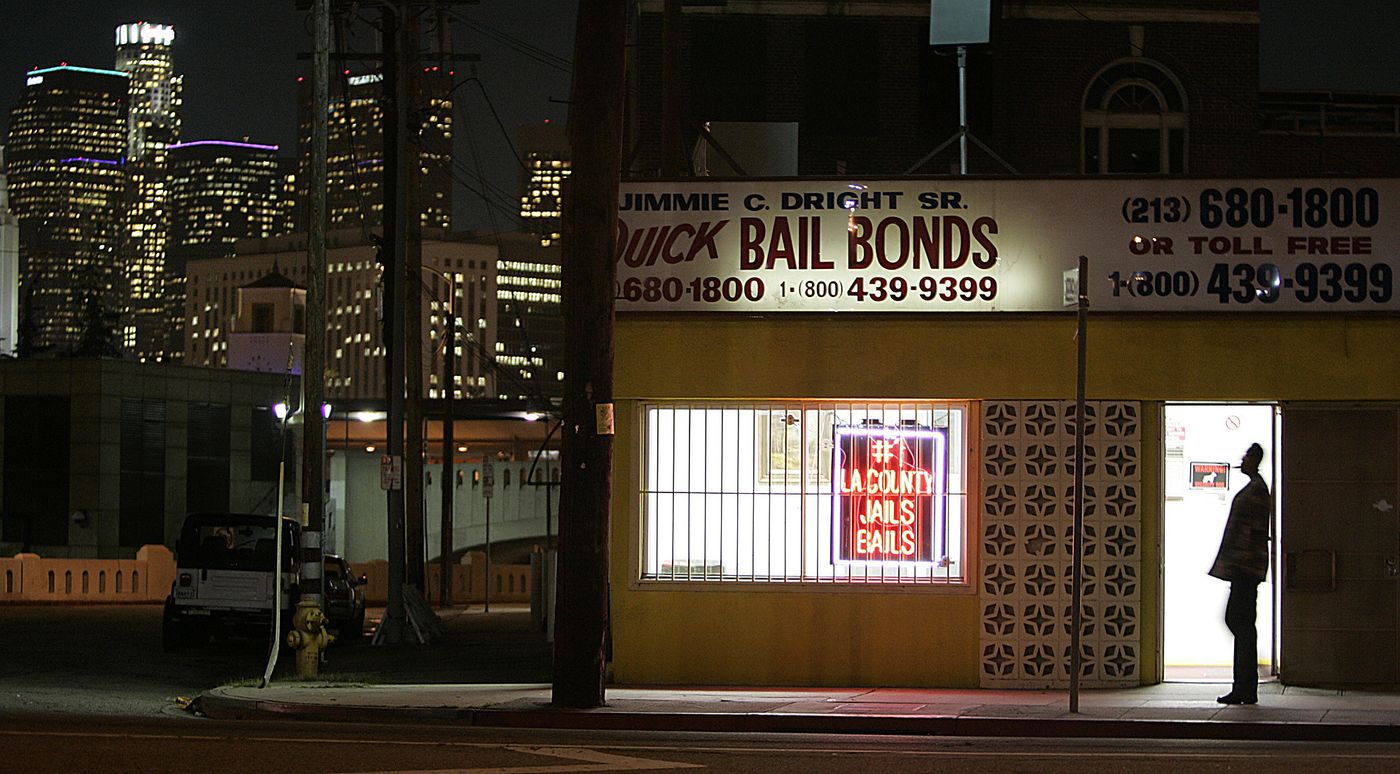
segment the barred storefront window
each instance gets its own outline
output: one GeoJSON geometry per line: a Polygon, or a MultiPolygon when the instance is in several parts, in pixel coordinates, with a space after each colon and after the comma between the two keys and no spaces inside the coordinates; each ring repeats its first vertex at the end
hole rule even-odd
{"type": "Polygon", "coordinates": [[[786,401],[756,404],[731,402],[655,403],[644,405],[644,480],[641,491],[643,579],[663,581],[948,584],[966,583],[967,457],[967,403],[786,401]]]}

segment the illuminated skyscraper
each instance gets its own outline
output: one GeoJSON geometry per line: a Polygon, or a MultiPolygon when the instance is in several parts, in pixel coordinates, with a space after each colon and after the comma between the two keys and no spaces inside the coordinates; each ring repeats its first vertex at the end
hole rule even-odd
{"type": "Polygon", "coordinates": [[[128,202],[124,228],[123,257],[127,299],[122,345],[129,354],[142,359],[162,359],[165,354],[164,305],[163,290],[170,221],[170,193],[167,180],[167,147],[179,140],[182,77],[174,74],[172,48],[176,33],[171,26],[140,22],[116,27],[116,69],[130,75],[129,108],[127,116],[126,139],[128,202]]]}
{"type": "Polygon", "coordinates": [[[535,233],[515,232],[480,238],[498,245],[499,258],[496,263],[496,287],[497,325],[495,357],[500,373],[497,383],[498,397],[531,400],[563,398],[563,321],[561,303],[561,244],[557,241],[542,245],[540,237],[535,233]]]}
{"type": "Polygon", "coordinates": [[[558,241],[561,235],[561,196],[564,179],[571,173],[571,158],[565,125],[547,122],[522,126],[520,132],[520,152],[526,167],[526,177],[520,203],[520,214],[529,229],[540,236],[541,244],[547,246],[558,241]]]}
{"type": "MultiPolygon", "coordinates": [[[[383,175],[385,168],[383,145],[384,108],[382,74],[375,73],[343,76],[332,80],[327,145],[327,206],[330,229],[359,228],[379,230],[382,226],[384,201],[383,175]]],[[[421,111],[421,127],[404,140],[419,159],[417,201],[423,227],[451,228],[453,113],[450,95],[452,75],[435,67],[426,69],[416,80],[420,91],[416,99],[421,111]]],[[[298,79],[299,124],[299,169],[297,231],[307,231],[308,193],[311,133],[311,83],[298,79]]]]}
{"type": "Polygon", "coordinates": [[[27,355],[43,350],[56,354],[76,347],[91,309],[111,315],[121,308],[123,282],[118,252],[125,171],[128,76],[121,72],[63,65],[29,72],[18,102],[11,111],[6,157],[11,208],[20,223],[20,259],[21,327],[33,331],[18,342],[27,355]]]}
{"type": "Polygon", "coordinates": [[[497,239],[500,256],[497,263],[497,316],[499,328],[494,355],[503,375],[498,381],[500,397],[540,400],[562,398],[563,378],[563,324],[561,302],[561,196],[564,179],[572,172],[565,124],[546,122],[521,126],[519,138],[520,154],[526,167],[522,177],[519,215],[529,233],[502,234],[497,239]]]}
{"type": "Polygon", "coordinates": [[[19,222],[9,207],[7,178],[4,172],[3,149],[0,149],[0,356],[14,356],[18,324],[19,284],[19,222]]]}
{"type": "Polygon", "coordinates": [[[185,267],[190,260],[233,257],[236,240],[269,237],[283,233],[293,201],[285,189],[289,159],[278,158],[276,145],[216,140],[202,140],[169,145],[168,178],[172,216],[166,260],[165,294],[167,306],[167,358],[182,359],[184,346],[185,267]]]}

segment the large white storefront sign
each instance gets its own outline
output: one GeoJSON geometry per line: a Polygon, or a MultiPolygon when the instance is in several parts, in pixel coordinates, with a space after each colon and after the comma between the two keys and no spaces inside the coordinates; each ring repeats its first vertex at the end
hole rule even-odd
{"type": "Polygon", "coordinates": [[[1090,259],[1089,295],[1095,311],[1216,311],[1317,312],[1398,310],[1394,279],[1400,259],[1400,232],[1391,215],[1400,197],[1400,181],[1385,179],[1229,180],[946,180],[754,180],[627,183],[622,187],[618,229],[617,307],[619,311],[821,312],[1039,312],[1064,310],[1065,276],[1084,254],[1090,259]]]}

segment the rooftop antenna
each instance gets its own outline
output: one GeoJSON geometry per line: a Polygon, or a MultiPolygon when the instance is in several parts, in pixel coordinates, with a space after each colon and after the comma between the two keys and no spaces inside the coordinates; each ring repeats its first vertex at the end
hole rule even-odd
{"type": "Polygon", "coordinates": [[[967,113],[967,46],[990,43],[991,0],[930,0],[929,46],[956,46],[959,88],[959,127],[954,134],[905,171],[905,175],[912,174],[955,141],[959,142],[961,175],[968,175],[968,145],[969,139],[1011,173],[1017,174],[1015,169],[969,131],[967,113]]]}

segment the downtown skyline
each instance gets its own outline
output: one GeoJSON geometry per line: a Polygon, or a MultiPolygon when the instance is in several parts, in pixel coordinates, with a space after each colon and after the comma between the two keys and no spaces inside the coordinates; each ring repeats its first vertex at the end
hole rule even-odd
{"type": "MultiPolygon", "coordinates": [[[[117,25],[141,21],[175,27],[174,72],[184,78],[181,141],[232,140],[279,146],[281,156],[296,157],[298,137],[298,78],[310,77],[309,62],[297,56],[311,49],[305,16],[290,2],[261,2],[232,8],[171,2],[56,2],[28,15],[27,24],[32,33],[0,55],[0,136],[8,130],[8,110],[17,102],[27,71],[61,64],[102,69],[114,68],[113,30],[117,25]]],[[[482,87],[459,88],[454,95],[459,159],[471,158],[467,143],[474,141],[487,179],[514,194],[520,182],[520,167],[515,157],[516,132],[522,124],[566,120],[569,79],[567,60],[572,56],[573,5],[548,4],[552,13],[541,14],[542,2],[461,7],[456,13],[463,18],[453,23],[455,51],[481,54],[481,62],[457,66],[456,82],[475,76],[482,87]],[[509,134],[505,137],[491,112],[495,109],[509,134]],[[483,27],[470,29],[467,20],[479,20],[483,27]],[[521,49],[523,40],[540,49],[521,49]]],[[[472,228],[492,227],[491,217],[477,194],[454,191],[453,226],[472,228]]],[[[375,46],[361,23],[359,33],[346,39],[347,52],[366,52],[375,46]]],[[[350,64],[351,73],[367,73],[375,69],[371,61],[350,64]]]]}

